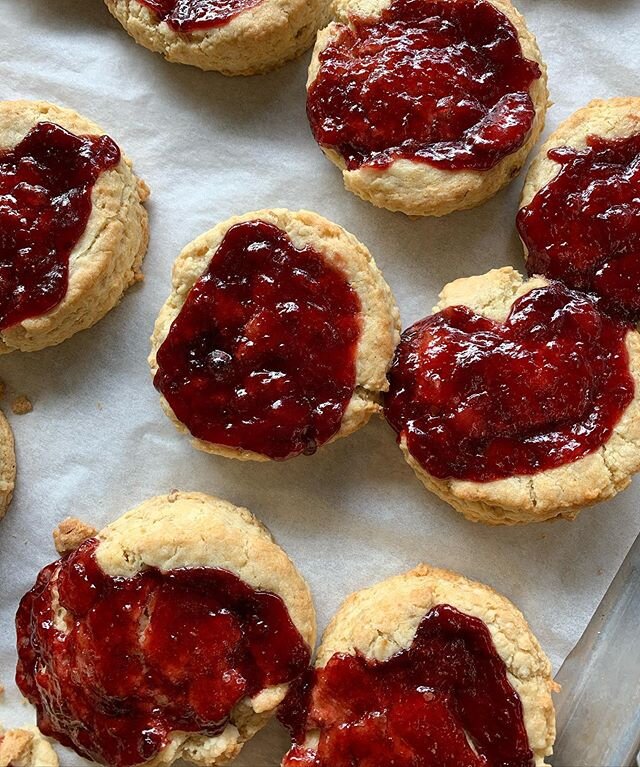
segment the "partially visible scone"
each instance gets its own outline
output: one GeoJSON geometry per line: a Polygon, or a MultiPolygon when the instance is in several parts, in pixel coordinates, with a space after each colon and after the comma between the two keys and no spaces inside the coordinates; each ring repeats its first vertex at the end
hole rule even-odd
{"type": "Polygon", "coordinates": [[[227,75],[252,75],[269,71],[299,56],[313,44],[317,30],[327,21],[329,0],[206,0],[170,0],[160,3],[156,0],[104,0],[110,12],[140,45],[160,53],[170,62],[192,65],[204,70],[215,70],[227,75]]]}
{"type": "Polygon", "coordinates": [[[174,493],[144,502],[39,574],[36,587],[23,598],[16,618],[19,660],[16,678],[22,692],[37,708],[40,729],[85,756],[110,767],[139,764],[157,767],[183,759],[205,767],[228,763],[268,720],[285,696],[290,682],[306,670],[315,641],[315,615],[309,589],[291,561],[252,514],[225,501],[197,493],[174,493]]]}
{"type": "Polygon", "coordinates": [[[590,297],[540,277],[526,280],[509,266],[480,276],[456,280],[444,288],[433,314],[405,331],[396,353],[385,410],[407,460],[425,486],[471,520],[494,524],[513,524],[540,521],[556,517],[574,518],[582,508],[609,498],[629,485],[632,475],[640,469],[640,335],[632,327],[607,316],[590,297]]]}
{"type": "Polygon", "coordinates": [[[1,410],[0,412],[0,520],[4,516],[12,499],[15,486],[16,472],[16,458],[13,434],[10,425],[1,410]]]}
{"type": "Polygon", "coordinates": [[[426,6],[415,0],[335,0],[335,19],[318,36],[308,76],[307,110],[314,136],[328,158],[342,170],[345,188],[375,205],[412,216],[439,216],[478,205],[494,195],[517,174],[543,128],[547,104],[546,68],[534,37],[510,0],[481,0],[472,4],[458,0],[435,0],[426,6]]]}
{"type": "Polygon", "coordinates": [[[3,276],[0,292],[0,353],[37,350],[60,343],[81,330],[91,327],[117,304],[128,287],[141,278],[141,264],[147,248],[148,235],[147,214],[142,204],[148,196],[148,187],[133,174],[130,163],[117,146],[98,126],[71,110],[40,101],[0,101],[0,188],[14,202],[5,204],[0,212],[4,233],[2,248],[3,262],[10,264],[3,276]]]}
{"type": "Polygon", "coordinates": [[[36,727],[29,727],[13,729],[6,731],[0,726],[0,767],[58,767],[59,763],[56,753],[48,742],[36,727]]]}
{"type": "Polygon", "coordinates": [[[339,226],[312,212],[269,209],[231,218],[195,240],[184,249],[174,264],[172,292],[156,320],[149,360],[165,411],[181,431],[192,433],[197,449],[239,459],[278,460],[314,452],[320,445],[349,434],[364,425],[380,407],[380,395],[389,387],[386,376],[399,335],[399,313],[390,289],[365,246],[339,226]]]}
{"type": "Polygon", "coordinates": [[[448,571],[424,565],[349,596],[328,626],[318,652],[315,675],[306,682],[306,688],[287,700],[282,718],[293,731],[295,745],[284,760],[284,767],[337,767],[364,762],[373,766],[423,764],[453,767],[463,764],[543,764],[555,741],[555,715],[551,694],[555,688],[549,662],[520,611],[513,604],[487,586],[448,571]]]}

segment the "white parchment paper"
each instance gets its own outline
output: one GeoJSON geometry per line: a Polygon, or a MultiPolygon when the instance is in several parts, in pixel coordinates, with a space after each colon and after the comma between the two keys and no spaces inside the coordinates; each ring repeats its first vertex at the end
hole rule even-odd
{"type": "MultiPolygon", "coordinates": [[[[236,80],[172,64],[134,44],[107,12],[101,0],[0,0],[0,97],[44,99],[72,107],[101,124],[134,160],[136,172],[150,184],[151,245],[145,264],[146,277],[103,322],[58,347],[38,353],[0,358],[0,373],[13,395],[27,393],[35,406],[31,415],[9,416],[16,436],[19,472],[15,500],[0,527],[0,681],[8,689],[0,702],[0,723],[14,726],[33,721],[33,710],[22,701],[13,682],[15,660],[13,618],[19,598],[32,584],[39,569],[54,558],[51,529],[66,515],[79,516],[99,528],[148,497],[176,488],[209,492],[250,508],[267,524],[312,585],[321,630],[347,594],[424,561],[463,572],[500,590],[522,608],[557,669],[579,637],[639,530],[640,482],[611,502],[584,512],[577,521],[497,530],[469,523],[422,488],[406,465],[389,429],[381,420],[316,454],[281,464],[240,463],[197,453],[162,414],[147,366],[148,340],[156,314],[169,292],[171,264],[184,244],[228,216],[270,206],[313,209],[344,226],[368,245],[396,295],[405,327],[430,311],[442,286],[452,279],[507,264],[522,268],[522,254],[513,224],[523,177],[484,206],[437,220],[414,221],[373,208],[343,190],[340,173],[319,153],[305,119],[304,84],[309,55],[268,76],[236,80]]],[[[548,62],[552,101],[547,132],[591,98],[639,94],[640,4],[630,0],[521,0],[520,4],[548,62]]],[[[237,762],[239,767],[275,767],[286,747],[287,738],[274,724],[258,736],[237,762]]],[[[83,761],[60,748],[63,767],[83,761]]]]}

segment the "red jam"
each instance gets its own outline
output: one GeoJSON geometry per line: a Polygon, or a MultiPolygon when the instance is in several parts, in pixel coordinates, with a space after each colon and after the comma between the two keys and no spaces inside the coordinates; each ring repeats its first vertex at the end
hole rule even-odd
{"type": "Polygon", "coordinates": [[[264,0],[139,0],[145,5],[151,9],[161,22],[166,22],[170,28],[177,32],[186,33],[223,26],[244,11],[260,4],[264,0]]]}
{"type": "Polygon", "coordinates": [[[92,210],[92,189],[101,173],[118,165],[121,151],[108,136],[77,136],[52,123],[42,122],[35,126],[17,146],[10,150],[0,150],[0,330],[4,330],[26,319],[42,315],[59,304],[67,293],[69,256],[85,230],[92,210]]]}
{"type": "Polygon", "coordinates": [[[519,297],[504,323],[494,322],[463,306],[452,306],[413,325],[403,333],[390,374],[390,387],[385,406],[385,415],[414,458],[430,474],[438,478],[452,478],[482,482],[518,475],[529,475],[572,462],[604,445],[634,395],[634,383],[629,368],[625,339],[629,327],[603,314],[590,297],[574,292],[557,282],[519,297]]]}
{"type": "Polygon", "coordinates": [[[368,659],[361,655],[334,654],[326,666],[296,682],[279,715],[292,732],[295,745],[283,762],[283,767],[472,767],[531,767],[533,760],[524,723],[521,701],[508,680],[506,666],[497,653],[486,625],[480,620],[462,613],[447,604],[433,607],[421,622],[411,646],[383,662],[368,659]],[[318,748],[305,746],[305,732],[320,730],[318,748]]]}
{"type": "Polygon", "coordinates": [[[272,685],[291,681],[307,668],[311,652],[292,623],[283,601],[274,594],[256,591],[227,570],[208,568],[187,568],[163,572],[151,567],[130,578],[110,577],[101,570],[94,556],[98,542],[90,538],[78,550],[42,570],[33,589],[23,597],[16,618],[19,660],[15,679],[22,693],[37,707],[39,729],[85,757],[110,767],[125,767],[149,761],[167,744],[171,731],[202,732],[212,737],[223,731],[236,704],[272,685]],[[66,612],[62,631],[56,613],[56,601],[66,612]]]}
{"type": "Polygon", "coordinates": [[[581,150],[564,147],[552,149],[547,156],[561,165],[557,175],[535,195],[529,205],[520,210],[517,220],[519,232],[529,253],[527,267],[530,274],[544,274],[562,281],[571,287],[594,294],[599,297],[605,309],[634,321],[640,320],[640,133],[629,138],[607,139],[592,136],[587,139],[587,147],[581,150]]]}
{"type": "Polygon", "coordinates": [[[524,144],[536,113],[528,88],[542,73],[537,63],[524,58],[516,30],[506,16],[486,0],[396,0],[375,20],[351,17],[352,29],[346,26],[320,55],[320,71],[308,94],[307,111],[316,142],[341,154],[350,170],[365,165],[385,168],[398,158],[416,160],[447,169],[488,170],[524,144]]]}
{"type": "Polygon", "coordinates": [[[180,421],[185,424],[193,436],[209,442],[256,452],[276,460],[303,453],[311,454],[337,432],[356,383],[356,351],[360,333],[360,300],[342,273],[311,248],[297,249],[284,231],[264,221],[250,221],[230,227],[206,271],[196,283],[157,354],[158,371],[154,382],[180,421]]]}

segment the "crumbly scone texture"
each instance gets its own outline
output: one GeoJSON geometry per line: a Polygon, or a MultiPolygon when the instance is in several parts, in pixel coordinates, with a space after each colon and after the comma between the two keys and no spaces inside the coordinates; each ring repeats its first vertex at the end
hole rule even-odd
{"type": "Polygon", "coordinates": [[[317,32],[329,19],[329,0],[264,0],[256,6],[245,10],[222,26],[185,34],[176,32],[165,22],[160,23],[152,11],[137,0],[105,0],[108,9],[139,45],[160,53],[170,62],[188,64],[204,70],[215,70],[227,75],[253,75],[272,70],[299,56],[313,44],[317,32]]]}
{"type": "MultiPolygon", "coordinates": [[[[114,577],[131,577],[147,567],[154,567],[164,571],[187,567],[212,567],[225,569],[233,573],[254,589],[272,592],[283,600],[294,624],[309,647],[314,648],[316,639],[316,623],[314,607],[308,586],[284,551],[278,546],[267,529],[246,509],[205,494],[174,491],[168,495],[152,498],[125,514],[97,534],[96,560],[103,571],[114,577]]],[[[266,724],[286,695],[288,685],[282,684],[265,689],[253,698],[243,700],[232,712],[230,722],[219,736],[212,737],[198,733],[173,732],[168,745],[145,767],[163,767],[183,758],[202,767],[212,767],[225,764],[237,756],[245,743],[266,724]]],[[[80,531],[78,520],[68,520],[69,526],[79,532],[74,541],[78,546],[89,528],[80,531]]]]}
{"type": "MultiPolygon", "coordinates": [[[[629,485],[632,475],[640,469],[640,333],[630,329],[625,340],[629,358],[630,371],[635,385],[634,398],[622,415],[608,441],[596,451],[570,463],[532,475],[518,476],[487,482],[434,478],[409,453],[405,439],[400,442],[406,459],[425,486],[472,521],[495,525],[511,525],[542,521],[558,517],[573,520],[582,509],[612,497],[629,485]]],[[[514,301],[534,289],[548,283],[542,276],[526,279],[511,267],[503,267],[479,276],[458,279],[444,287],[434,312],[456,305],[465,305],[477,313],[498,322],[505,322],[514,301]]]]}
{"type": "Polygon", "coordinates": [[[537,766],[544,764],[544,758],[551,754],[555,736],[555,714],[551,694],[556,689],[550,663],[521,613],[512,603],[489,587],[453,572],[435,568],[423,564],[408,573],[390,578],[374,586],[356,593],[347,598],[325,631],[317,656],[316,666],[323,667],[335,653],[354,654],[357,650],[371,660],[384,661],[411,645],[419,625],[426,614],[436,605],[447,604],[466,614],[480,619],[487,625],[496,650],[506,666],[510,683],[521,699],[528,738],[537,766]]]}
{"type": "MultiPolygon", "coordinates": [[[[149,195],[147,186],[133,174],[130,161],[123,155],[118,166],[101,174],[95,183],[92,194],[92,210],[86,229],[70,255],[68,290],[63,300],[47,314],[29,319],[0,332],[0,354],[16,350],[35,351],[61,343],[76,333],[92,326],[115,307],[128,287],[142,278],[141,266],[148,244],[148,219],[143,203],[149,195]]],[[[104,131],[92,122],[71,110],[41,101],[0,101],[0,151],[14,148],[37,123],[47,121],[52,122],[77,135],[104,135],[104,131]]]]}
{"type": "MultiPolygon", "coordinates": [[[[259,220],[275,225],[286,233],[296,248],[312,247],[331,264],[341,270],[359,297],[362,308],[362,328],[357,350],[356,367],[356,385],[339,430],[330,441],[346,436],[366,424],[372,414],[380,411],[380,393],[388,390],[387,373],[400,336],[400,322],[399,311],[390,289],[367,248],[344,229],[313,212],[305,211],[294,212],[284,209],[265,209],[229,219],[197,238],[182,251],[173,267],[172,292],[159,313],[151,340],[152,347],[149,362],[154,377],[158,369],[156,355],[186,300],[189,292],[208,266],[228,230],[237,223],[259,220]]],[[[194,439],[194,446],[203,451],[237,459],[267,461],[267,457],[260,454],[194,439]]],[[[188,434],[188,429],[177,419],[165,398],[161,396],[162,407],[179,430],[188,434]]]]}
{"type": "MultiPolygon", "coordinates": [[[[511,21],[517,31],[524,56],[540,65],[542,76],[531,85],[530,93],[535,109],[535,116],[528,138],[520,149],[505,157],[488,171],[442,169],[428,164],[403,158],[397,159],[388,167],[380,169],[366,166],[353,170],[348,170],[341,155],[331,148],[321,147],[327,157],[342,170],[345,188],[376,206],[411,216],[443,216],[454,211],[476,207],[493,196],[517,175],[543,129],[548,102],[547,71],[534,35],[529,31],[523,17],[508,0],[488,0],[511,21]]],[[[349,17],[376,18],[391,5],[392,0],[334,0],[334,21],[319,33],[309,70],[307,89],[314,83],[320,68],[320,54],[339,34],[344,25],[351,26],[349,17]]]]}
{"type": "Polygon", "coordinates": [[[59,763],[57,755],[48,741],[40,732],[37,727],[29,726],[5,731],[0,725],[0,767],[58,767],[59,763]]]}
{"type": "Polygon", "coordinates": [[[0,410],[0,520],[4,517],[12,499],[15,486],[16,474],[16,459],[14,439],[11,428],[4,414],[0,410]]]}

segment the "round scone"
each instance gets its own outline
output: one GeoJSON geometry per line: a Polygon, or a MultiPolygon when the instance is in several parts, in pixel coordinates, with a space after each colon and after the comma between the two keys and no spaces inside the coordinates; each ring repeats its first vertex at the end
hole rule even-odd
{"type": "Polygon", "coordinates": [[[280,716],[292,733],[294,744],[282,767],[349,767],[362,764],[368,767],[481,767],[485,765],[540,766],[551,752],[555,737],[555,716],[551,693],[555,690],[550,664],[520,611],[511,602],[488,587],[451,572],[422,565],[406,573],[349,596],[327,628],[318,653],[315,670],[294,685],[280,716]]]}
{"type": "Polygon", "coordinates": [[[13,435],[11,428],[4,414],[0,410],[0,520],[4,517],[12,499],[15,486],[16,472],[16,460],[15,447],[13,435]]]}
{"type": "Polygon", "coordinates": [[[110,12],[140,45],[160,53],[170,62],[192,65],[204,70],[215,70],[227,75],[252,75],[272,70],[300,55],[312,45],[318,29],[327,22],[329,0],[104,0],[110,12]]]}
{"type": "Polygon", "coordinates": [[[330,160],[342,170],[346,188],[374,205],[414,216],[439,216],[479,205],[505,186],[519,171],[543,127],[547,104],[546,69],[535,39],[509,0],[334,0],[335,20],[318,35],[308,77],[307,111],[314,137],[330,160]]]}
{"type": "Polygon", "coordinates": [[[164,409],[179,429],[192,434],[196,448],[228,457],[259,460],[281,460],[301,454],[312,454],[323,444],[349,434],[364,425],[380,407],[380,394],[389,387],[386,376],[399,336],[399,314],[393,296],[367,249],[351,234],[313,212],[270,209],[231,218],[195,240],[184,249],[174,265],[172,292],[156,320],[149,361],[164,409]]]}
{"type": "Polygon", "coordinates": [[[573,519],[582,508],[611,497],[629,484],[631,475],[640,469],[640,335],[631,326],[603,313],[593,298],[541,277],[526,280],[509,266],[480,276],[456,280],[444,288],[434,314],[406,330],[396,351],[385,408],[386,418],[396,432],[405,457],[425,486],[471,520],[494,524],[514,524],[545,520],[558,516],[573,519]]]}
{"type": "Polygon", "coordinates": [[[61,343],[76,333],[92,326],[113,308],[130,285],[141,278],[140,268],[148,242],[147,214],[142,204],[149,194],[146,185],[133,175],[130,162],[122,155],[118,145],[95,124],[70,110],[40,101],[0,101],[0,224],[3,234],[0,246],[1,273],[0,286],[0,352],[34,351],[61,343]]]}
{"type": "Polygon", "coordinates": [[[571,287],[596,295],[608,311],[636,322],[640,321],[640,137],[640,98],[614,98],[607,100],[595,100],[568,118],[549,138],[532,164],[525,182],[517,224],[524,246],[528,272],[560,280],[571,287]]]}
{"type": "Polygon", "coordinates": [[[72,552],[42,570],[33,589],[22,599],[16,619],[19,658],[16,679],[23,694],[37,707],[39,729],[82,755],[108,767],[161,766],[183,759],[205,767],[228,763],[271,716],[286,695],[290,683],[307,669],[315,639],[315,615],[308,587],[287,556],[252,514],[227,502],[203,494],[176,492],[144,502],[72,552]]]}

